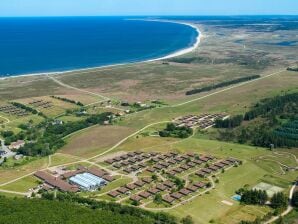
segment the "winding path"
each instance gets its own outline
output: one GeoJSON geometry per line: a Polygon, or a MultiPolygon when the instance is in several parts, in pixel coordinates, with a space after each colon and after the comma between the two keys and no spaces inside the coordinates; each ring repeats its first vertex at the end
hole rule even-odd
{"type": "Polygon", "coordinates": [[[269,224],[274,222],[278,220],[281,215],[282,217],[285,216],[290,213],[293,209],[292,204],[291,206],[291,202],[294,192],[294,191],[298,183],[295,183],[292,187],[290,191],[289,198],[289,203],[287,209],[279,216],[275,216],[268,221],[267,221],[262,224],[269,224]]]}
{"type": "Polygon", "coordinates": [[[76,90],[82,92],[92,95],[103,98],[103,99],[105,99],[100,102],[104,102],[111,99],[107,97],[100,94],[96,93],[86,90],[71,86],[60,81],[52,76],[48,75],[45,75],[49,78],[58,84],[64,87],[76,90]]]}
{"type": "Polygon", "coordinates": [[[10,120],[7,118],[1,115],[0,114],[0,118],[5,119],[3,120],[7,120],[3,123],[1,124],[4,125],[10,123],[10,120]]]}

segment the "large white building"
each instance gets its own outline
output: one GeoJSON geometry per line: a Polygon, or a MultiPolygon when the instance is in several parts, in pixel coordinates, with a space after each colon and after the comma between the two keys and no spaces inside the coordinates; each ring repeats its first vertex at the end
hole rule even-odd
{"type": "Polygon", "coordinates": [[[100,187],[106,185],[106,181],[103,179],[92,174],[85,172],[87,173],[78,174],[74,176],[69,179],[70,183],[78,186],[81,190],[88,191],[94,191],[98,189],[100,187]]]}

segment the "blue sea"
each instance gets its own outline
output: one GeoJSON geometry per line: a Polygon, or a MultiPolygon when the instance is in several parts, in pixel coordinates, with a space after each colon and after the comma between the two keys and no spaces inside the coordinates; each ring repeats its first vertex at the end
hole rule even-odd
{"type": "Polygon", "coordinates": [[[189,26],[180,24],[148,21],[134,20],[118,17],[59,17],[53,18],[0,18],[0,77],[27,74],[50,72],[64,71],[117,64],[137,62],[162,57],[188,47],[192,46],[195,42],[198,34],[196,30],[189,26]]]}

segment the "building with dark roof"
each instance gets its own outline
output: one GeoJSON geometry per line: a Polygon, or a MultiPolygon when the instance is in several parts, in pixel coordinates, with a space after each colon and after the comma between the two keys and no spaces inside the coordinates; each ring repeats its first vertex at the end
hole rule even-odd
{"type": "Polygon", "coordinates": [[[166,186],[162,184],[157,184],[159,185],[155,185],[157,186],[155,187],[161,191],[164,191],[168,188],[166,186]]]}
{"type": "Polygon", "coordinates": [[[112,159],[108,159],[104,161],[105,163],[112,164],[114,163],[114,160],[112,159]]]}
{"type": "Polygon", "coordinates": [[[149,191],[148,192],[154,195],[158,193],[159,191],[160,193],[160,190],[156,188],[151,188],[147,190],[149,191]]]}
{"type": "Polygon", "coordinates": [[[131,200],[139,202],[142,200],[142,199],[143,198],[138,195],[132,195],[130,198],[131,200]]]}
{"type": "Polygon", "coordinates": [[[96,176],[101,177],[102,177],[109,174],[109,173],[102,169],[98,169],[94,167],[92,167],[88,169],[88,172],[96,176]]]}
{"type": "Polygon", "coordinates": [[[148,184],[149,183],[150,183],[154,180],[152,178],[148,177],[144,177],[143,179],[142,177],[142,181],[148,184]]]}
{"type": "Polygon", "coordinates": [[[125,187],[121,187],[117,189],[118,192],[122,194],[124,194],[130,191],[129,190],[129,189],[125,187]]]}
{"type": "Polygon", "coordinates": [[[179,193],[186,196],[187,194],[188,196],[191,192],[191,191],[185,188],[184,188],[180,190],[179,193]]]}
{"type": "Polygon", "coordinates": [[[162,183],[164,184],[164,185],[170,188],[173,188],[175,185],[176,184],[168,180],[162,183]]]}
{"type": "Polygon", "coordinates": [[[169,195],[167,195],[163,197],[163,201],[168,202],[166,203],[172,204],[174,202],[175,198],[174,198],[169,195]]]}
{"type": "Polygon", "coordinates": [[[194,185],[190,185],[186,187],[186,189],[192,192],[196,192],[198,189],[198,187],[194,185]]]}
{"type": "Polygon", "coordinates": [[[175,192],[175,193],[170,194],[170,196],[176,199],[179,199],[183,197],[184,196],[180,193],[179,192],[175,192]]]}
{"type": "Polygon", "coordinates": [[[197,171],[195,174],[200,177],[205,177],[208,175],[206,173],[201,171],[197,171]]]}
{"type": "Polygon", "coordinates": [[[151,167],[150,167],[146,169],[148,172],[154,173],[156,170],[155,168],[151,167]]]}
{"type": "Polygon", "coordinates": [[[140,180],[136,181],[135,183],[133,183],[139,187],[141,187],[145,185],[146,183],[140,180]]]}
{"type": "Polygon", "coordinates": [[[114,198],[118,197],[121,193],[117,191],[111,191],[107,194],[110,196],[114,198]]]}
{"type": "Polygon", "coordinates": [[[203,182],[196,182],[198,183],[194,183],[193,185],[199,188],[205,188],[206,186],[207,185],[203,182]]]}
{"type": "Polygon", "coordinates": [[[139,193],[139,196],[146,199],[150,197],[152,195],[148,192],[146,191],[142,191],[144,192],[139,193]]]}
{"type": "Polygon", "coordinates": [[[126,188],[130,189],[128,190],[133,190],[139,187],[132,183],[130,184],[126,184],[126,188]]]}
{"type": "Polygon", "coordinates": [[[106,175],[102,177],[103,179],[109,182],[111,182],[115,180],[115,178],[114,177],[109,175],[106,175]]]}
{"type": "Polygon", "coordinates": [[[40,179],[41,179],[46,183],[49,185],[58,189],[65,192],[78,192],[79,190],[78,186],[72,185],[61,179],[53,176],[43,171],[37,171],[34,175],[40,179]]]}
{"type": "Polygon", "coordinates": [[[172,170],[177,173],[182,173],[184,170],[179,167],[177,167],[172,170]]]}

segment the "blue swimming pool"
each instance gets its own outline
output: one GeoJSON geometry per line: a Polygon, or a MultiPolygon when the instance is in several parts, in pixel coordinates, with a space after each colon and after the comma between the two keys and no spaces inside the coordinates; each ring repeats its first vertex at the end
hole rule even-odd
{"type": "Polygon", "coordinates": [[[240,201],[241,199],[241,195],[235,195],[231,197],[233,198],[232,199],[236,201],[240,201]]]}

